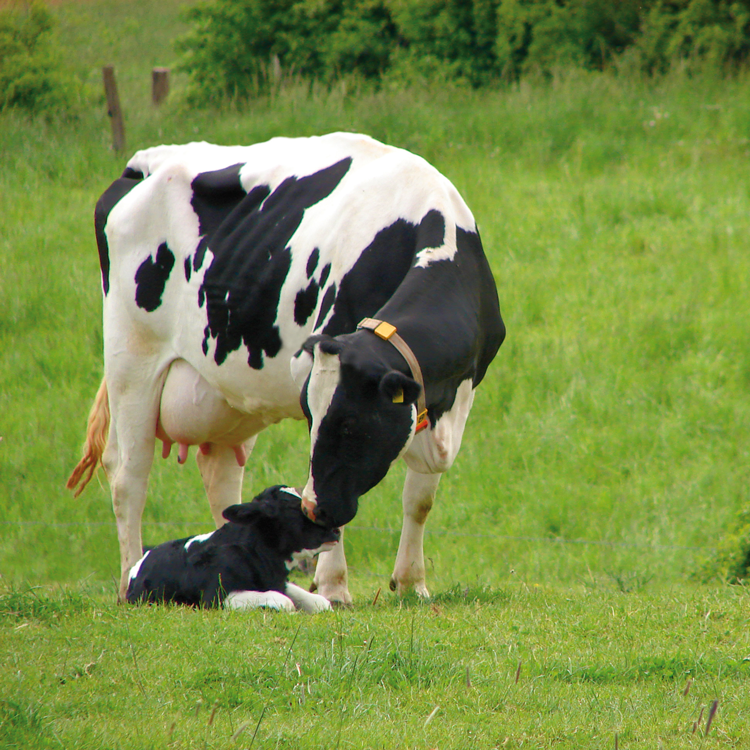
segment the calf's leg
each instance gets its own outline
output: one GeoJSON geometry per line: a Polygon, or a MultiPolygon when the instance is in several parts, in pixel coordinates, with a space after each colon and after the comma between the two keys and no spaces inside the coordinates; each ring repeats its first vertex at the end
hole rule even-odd
{"type": "Polygon", "coordinates": [[[309,613],[317,613],[325,611],[330,611],[332,608],[330,602],[323,596],[308,592],[293,583],[287,583],[285,593],[294,603],[295,607],[309,613]]]}
{"type": "Polygon", "coordinates": [[[267,591],[263,592],[253,591],[236,591],[229,594],[224,601],[223,606],[228,609],[238,610],[260,608],[267,608],[295,612],[295,607],[294,603],[290,598],[279,592],[275,591],[267,591]]]}

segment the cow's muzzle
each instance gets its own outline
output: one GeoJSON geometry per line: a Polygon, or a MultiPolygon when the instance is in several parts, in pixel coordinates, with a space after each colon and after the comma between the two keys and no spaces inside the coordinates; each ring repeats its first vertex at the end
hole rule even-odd
{"type": "Polygon", "coordinates": [[[316,514],[317,504],[313,501],[303,495],[301,501],[301,510],[306,517],[313,522],[319,525],[324,525],[318,518],[316,514]]]}

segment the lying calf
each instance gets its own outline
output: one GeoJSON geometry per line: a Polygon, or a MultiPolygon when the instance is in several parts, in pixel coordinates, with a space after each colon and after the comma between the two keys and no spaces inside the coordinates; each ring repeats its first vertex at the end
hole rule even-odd
{"type": "Polygon", "coordinates": [[[251,502],[230,506],[222,512],[228,523],[211,533],[164,543],[148,551],[131,569],[127,597],[128,602],[168,602],[207,607],[223,606],[235,609],[259,607],[316,612],[332,609],[325,597],[309,593],[287,581],[288,572],[302,560],[332,548],[340,536],[338,529],[327,529],[312,522],[301,511],[299,494],[292,488],[275,486],[265,490],[251,502]]]}

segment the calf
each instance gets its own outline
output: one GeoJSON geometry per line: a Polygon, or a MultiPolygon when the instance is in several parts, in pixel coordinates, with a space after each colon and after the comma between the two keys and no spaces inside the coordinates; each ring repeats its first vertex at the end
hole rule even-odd
{"type": "Polygon", "coordinates": [[[223,606],[234,609],[259,607],[316,612],[331,609],[329,601],[322,596],[309,593],[287,581],[288,572],[302,560],[332,548],[339,538],[339,529],[327,529],[313,523],[300,511],[300,495],[293,489],[276,485],[266,490],[249,503],[233,505],[222,511],[227,523],[212,533],[166,542],[148,551],[130,570],[127,602],[168,602],[205,607],[223,606]]]}

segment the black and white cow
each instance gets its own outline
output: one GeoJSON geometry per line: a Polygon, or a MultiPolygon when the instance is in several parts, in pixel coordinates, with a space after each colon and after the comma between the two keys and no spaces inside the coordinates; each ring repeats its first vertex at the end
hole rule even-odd
{"type": "Polygon", "coordinates": [[[332,549],[339,539],[339,529],[330,529],[314,523],[301,512],[301,497],[295,489],[278,485],[266,489],[251,502],[230,506],[222,512],[227,523],[211,533],[167,542],[151,549],[130,569],[127,602],[168,602],[193,606],[244,609],[262,607],[292,611],[296,609],[314,613],[332,609],[330,603],[322,596],[307,592],[288,581],[288,573],[303,560],[312,558],[320,552],[332,549]]]}
{"type": "MultiPolygon", "coordinates": [[[[301,502],[310,517],[327,526],[343,526],[355,517],[359,497],[381,481],[396,458],[403,457],[408,467],[403,496],[403,529],[390,587],[426,596],[422,533],[441,476],[456,458],[475,391],[505,337],[496,288],[472,215],[453,185],[422,158],[361,135],[335,132],[318,138],[279,138],[247,147],[225,147],[201,143],[157,147],[138,152],[98,202],[95,221],[104,296],[104,379],[89,419],[87,452],[68,483],[86,482],[101,459],[111,486],[121,552],[121,597],[125,597],[130,567],[142,556],[140,524],[156,437],[164,442],[164,456],[176,442],[183,462],[189,445],[199,445],[198,462],[216,525],[223,523],[222,510],[240,501],[243,466],[260,430],[284,418],[307,418],[311,436],[310,471],[301,502]]],[[[342,542],[319,558],[313,585],[329,600],[351,602],[342,542]]]]}

